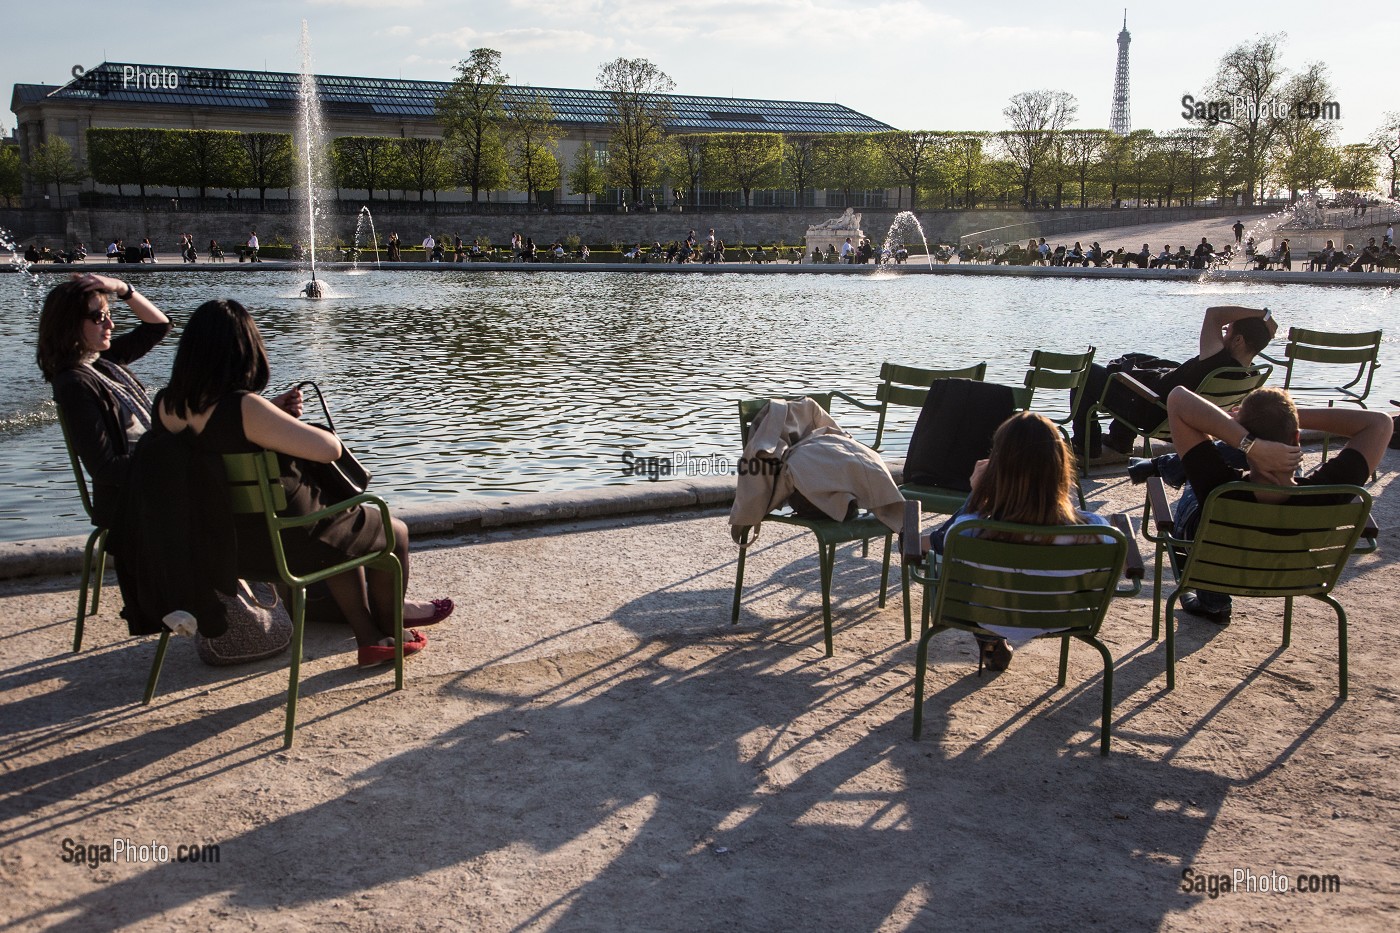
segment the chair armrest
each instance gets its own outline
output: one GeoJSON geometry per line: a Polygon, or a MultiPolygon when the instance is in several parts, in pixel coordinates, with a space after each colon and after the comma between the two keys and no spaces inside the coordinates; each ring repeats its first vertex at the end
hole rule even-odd
{"type": "Polygon", "coordinates": [[[1128,550],[1124,572],[1125,577],[1140,580],[1145,576],[1145,567],[1136,538],[1127,515],[1123,513],[1116,513],[1109,516],[1110,522],[1127,536],[1128,550]]]}
{"type": "Polygon", "coordinates": [[[880,411],[883,407],[880,403],[869,403],[863,402],[845,393],[838,390],[833,390],[831,394],[834,399],[839,398],[852,405],[863,410],[876,412],[880,411]]]}
{"type": "Polygon", "coordinates": [[[381,498],[372,494],[364,493],[309,514],[301,516],[275,517],[271,522],[278,535],[285,529],[313,524],[323,519],[348,510],[356,505],[374,505],[380,512],[385,533],[385,543],[377,551],[299,576],[286,582],[295,585],[309,585],[329,578],[349,570],[393,554],[395,544],[393,527],[387,503],[381,498]]]}
{"type": "Polygon", "coordinates": [[[909,566],[918,566],[922,564],[924,557],[923,539],[921,535],[921,504],[915,500],[905,500],[904,515],[900,539],[900,551],[902,563],[909,566]]]}
{"type": "Polygon", "coordinates": [[[1118,392],[1126,391],[1137,397],[1141,404],[1161,413],[1161,421],[1166,419],[1166,406],[1164,400],[1153,390],[1127,373],[1119,372],[1110,374],[1098,403],[1100,409],[1129,424],[1140,434],[1155,426],[1136,424],[1130,415],[1109,405],[1108,401],[1110,394],[1115,391],[1115,386],[1119,386],[1118,392]]]}
{"type": "Polygon", "coordinates": [[[1363,554],[1370,553],[1378,549],[1379,529],[1373,515],[1368,515],[1367,520],[1356,546],[1353,550],[1354,553],[1363,554]]]}
{"type": "Polygon", "coordinates": [[[1160,477],[1149,477],[1147,484],[1147,516],[1155,529],[1155,535],[1144,522],[1143,534],[1150,541],[1157,542],[1173,537],[1175,532],[1172,515],[1160,477]]]}

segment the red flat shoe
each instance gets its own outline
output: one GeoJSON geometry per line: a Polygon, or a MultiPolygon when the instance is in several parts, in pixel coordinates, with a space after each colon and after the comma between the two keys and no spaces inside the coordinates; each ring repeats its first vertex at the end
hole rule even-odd
{"type": "Polygon", "coordinates": [[[449,598],[431,600],[434,610],[433,614],[425,618],[419,619],[404,619],[405,626],[424,627],[434,625],[448,618],[453,612],[455,608],[454,602],[449,598]]]}
{"type": "MultiPolygon", "coordinates": [[[[395,650],[393,637],[382,639],[378,644],[358,647],[358,667],[363,670],[394,662],[395,658],[395,650]]],[[[407,630],[405,634],[404,655],[405,661],[426,647],[427,640],[425,635],[414,630],[407,630]]]]}

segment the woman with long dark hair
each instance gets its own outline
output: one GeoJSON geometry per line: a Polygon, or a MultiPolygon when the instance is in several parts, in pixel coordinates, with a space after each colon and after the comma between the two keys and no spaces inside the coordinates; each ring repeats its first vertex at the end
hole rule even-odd
{"type": "Polygon", "coordinates": [[[70,440],[92,483],[93,523],[110,528],[116,517],[120,488],[126,478],[134,445],[151,424],[151,401],[145,388],[126,366],[144,356],[168,334],[172,326],[164,313],[129,284],[105,275],[77,275],[53,288],[46,297],[40,316],[36,360],[46,379],[52,384],[54,398],[68,427],[70,440]],[[136,327],[115,337],[110,295],[127,304],[139,322],[136,327]]]}
{"type": "MultiPolygon", "coordinates": [[[[939,552],[948,533],[965,521],[980,519],[1032,525],[1055,526],[1083,524],[1109,524],[1103,517],[1079,510],[1076,505],[1076,458],[1057,426],[1043,415],[1025,411],[1011,416],[996,429],[988,458],[978,462],[971,479],[972,491],[962,509],[935,535],[939,552]]],[[[994,670],[1005,670],[1011,661],[1012,647],[1005,637],[977,635],[982,662],[994,670]]],[[[1026,640],[1039,633],[1034,629],[1021,629],[1007,633],[1026,640]]],[[[1074,543],[1080,536],[1065,536],[1065,540],[1051,539],[1043,543],[1074,543]]]]}
{"type": "MultiPolygon", "coordinates": [[[[301,421],[259,395],[271,376],[265,346],[253,317],[235,300],[217,300],[204,303],[193,313],[182,334],[168,387],[155,397],[158,424],[171,433],[192,432],[196,449],[219,454],[270,450],[280,452],[288,503],[286,514],[306,515],[333,503],[324,501],[313,470],[303,469],[305,463],[329,463],[341,457],[341,444],[335,435],[301,421]]],[[[408,626],[422,627],[443,621],[453,610],[452,600],[407,600],[388,574],[362,568],[328,579],[331,594],[355,633],[360,667],[370,667],[393,661],[393,614],[395,601],[402,601],[405,629],[404,654],[415,654],[426,646],[426,637],[408,626]]],[[[356,507],[302,529],[283,532],[284,549],[293,572],[304,572],[376,551],[384,543],[385,531],[379,510],[356,507]]],[[[270,546],[261,515],[235,516],[235,523],[248,519],[246,528],[239,527],[239,563],[270,567],[270,546]]],[[[395,552],[404,569],[405,587],[409,569],[407,528],[401,520],[392,519],[395,552]]]]}

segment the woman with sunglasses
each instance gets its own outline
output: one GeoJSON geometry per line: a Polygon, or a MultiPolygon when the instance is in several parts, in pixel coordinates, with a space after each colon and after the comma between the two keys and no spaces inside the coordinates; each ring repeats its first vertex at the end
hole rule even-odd
{"type": "Polygon", "coordinates": [[[98,274],[77,275],[53,288],[46,298],[40,316],[36,360],[47,381],[52,384],[54,398],[66,421],[73,446],[92,481],[93,522],[99,526],[110,527],[136,442],[151,425],[151,401],[143,385],[126,367],[156,346],[171,331],[171,323],[164,313],[128,283],[98,274]],[[115,337],[109,295],[125,303],[140,321],[135,328],[115,337]]]}

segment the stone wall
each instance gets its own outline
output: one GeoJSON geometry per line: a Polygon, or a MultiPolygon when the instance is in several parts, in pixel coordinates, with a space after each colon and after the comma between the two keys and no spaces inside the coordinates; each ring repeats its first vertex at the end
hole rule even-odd
{"type": "MultiPolygon", "coordinates": [[[[840,209],[684,212],[467,214],[446,205],[439,211],[421,207],[399,208],[394,201],[374,205],[374,223],[382,244],[390,231],[397,231],[405,244],[418,244],[429,231],[437,237],[460,235],[467,241],[482,235],[495,244],[505,243],[516,230],[544,246],[573,234],[593,246],[683,239],[692,228],[702,240],[711,227],[728,244],[752,243],[800,245],[810,224],[840,216],[840,209]]],[[[300,214],[250,211],[174,211],[164,204],[158,209],[142,211],[78,208],[59,211],[4,211],[0,221],[24,242],[37,237],[50,246],[58,246],[59,214],[67,243],[86,242],[91,253],[117,235],[132,245],[149,236],[160,252],[172,255],[183,232],[193,233],[202,250],[213,237],[227,248],[242,245],[255,227],[263,245],[279,238],[289,243],[302,238],[300,214]]],[[[1018,210],[920,211],[917,215],[929,241],[956,243],[959,235],[984,232],[986,241],[1012,242],[1033,235],[1066,235],[1078,230],[1228,216],[1247,216],[1257,209],[1187,208],[1023,212],[1018,210]]],[[[353,238],[356,216],[333,214],[320,227],[325,242],[353,238]]],[[[882,239],[898,211],[861,210],[865,234],[878,241],[882,239]]]]}

